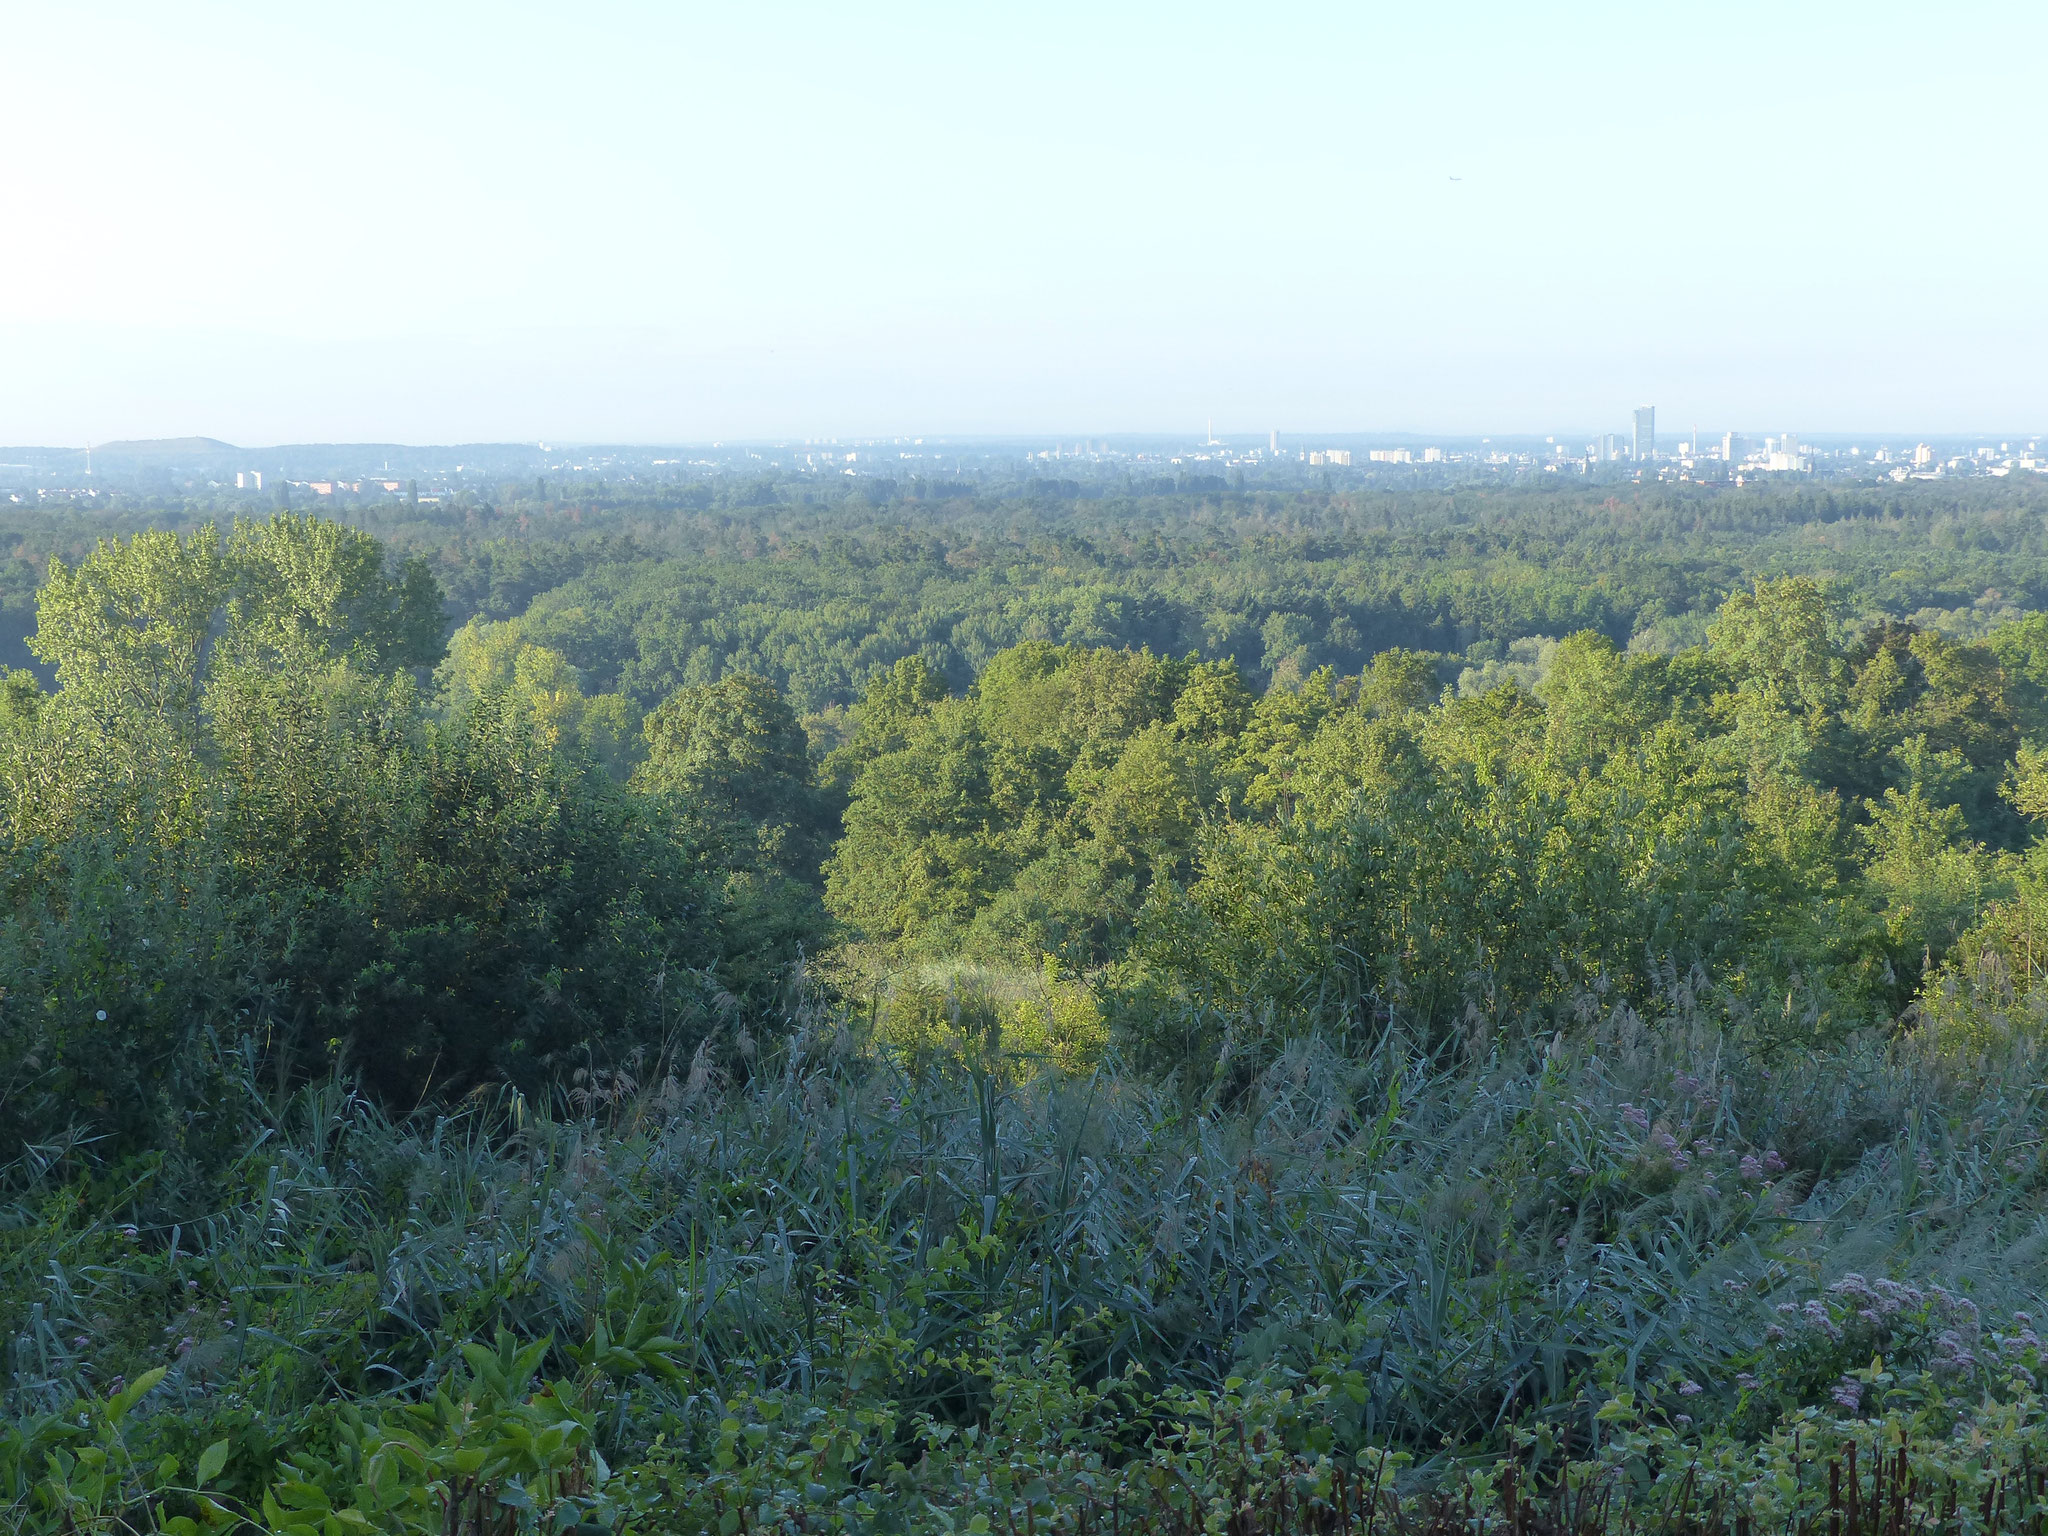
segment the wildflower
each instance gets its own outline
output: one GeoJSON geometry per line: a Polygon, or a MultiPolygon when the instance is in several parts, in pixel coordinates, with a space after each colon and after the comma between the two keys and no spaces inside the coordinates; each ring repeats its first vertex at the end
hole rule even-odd
{"type": "Polygon", "coordinates": [[[1830,1394],[1834,1402],[1850,1413],[1856,1412],[1860,1407],[1863,1388],[1861,1383],[1851,1376],[1845,1375],[1832,1390],[1830,1394]]]}
{"type": "Polygon", "coordinates": [[[1767,1172],[1776,1173],[1784,1171],[1787,1165],[1775,1149],[1767,1149],[1763,1161],[1763,1166],[1767,1172]]]}
{"type": "Polygon", "coordinates": [[[1758,1379],[1751,1373],[1744,1372],[1737,1374],[1735,1379],[1738,1387],[1744,1390],[1753,1390],[1758,1384],[1758,1379]]]}
{"type": "Polygon", "coordinates": [[[1678,1150],[1679,1144],[1673,1135],[1667,1130],[1660,1129],[1651,1137],[1651,1144],[1660,1151],[1667,1153],[1674,1153],[1678,1150]]]}
{"type": "Polygon", "coordinates": [[[1930,1367],[1936,1375],[1960,1375],[1973,1370],[1977,1362],[1957,1331],[1950,1328],[1938,1334],[1935,1340],[1930,1367]]]}
{"type": "Polygon", "coordinates": [[[1576,1178],[1584,1178],[1590,1176],[1590,1169],[1582,1165],[1575,1164],[1567,1170],[1570,1176],[1576,1178]]]}
{"type": "Polygon", "coordinates": [[[1881,1299],[1881,1304],[1888,1315],[1896,1311],[1917,1308],[1925,1302],[1925,1294],[1912,1285],[1886,1279],[1879,1279],[1871,1286],[1881,1299]]]}
{"type": "Polygon", "coordinates": [[[1681,1382],[1678,1388],[1680,1395],[1687,1397],[1699,1396],[1704,1390],[1700,1384],[1693,1380],[1687,1379],[1681,1382]]]}
{"type": "Polygon", "coordinates": [[[1785,1337],[1785,1332],[1783,1328],[1774,1324],[1766,1328],[1765,1335],[1766,1341],[1774,1344],[1782,1341],[1785,1337]]]}
{"type": "Polygon", "coordinates": [[[1939,1286],[1932,1286],[1929,1293],[1945,1318],[1955,1324],[1968,1342],[1974,1343],[1979,1336],[1980,1318],[1978,1308],[1969,1298],[1952,1293],[1939,1286]]]}
{"type": "Polygon", "coordinates": [[[85,1335],[74,1336],[71,1342],[73,1347],[77,1349],[82,1349],[88,1346],[90,1341],[85,1335]]]}
{"type": "Polygon", "coordinates": [[[1874,1326],[1880,1326],[1899,1313],[1922,1305],[1926,1296],[1915,1287],[1883,1278],[1872,1281],[1857,1273],[1848,1273],[1828,1288],[1829,1293],[1855,1309],[1858,1316],[1874,1326]]]}
{"type": "Polygon", "coordinates": [[[1753,1154],[1744,1154],[1739,1165],[1739,1173],[1742,1179],[1748,1182],[1754,1182],[1762,1178],[1763,1166],[1753,1154]]]}
{"type": "Polygon", "coordinates": [[[1647,1131],[1650,1124],[1648,1113],[1632,1104],[1624,1103],[1621,1107],[1622,1119],[1639,1131],[1647,1131]]]}
{"type": "Polygon", "coordinates": [[[1994,1334],[1993,1341],[2008,1358],[2020,1356],[2030,1350],[2039,1350],[2041,1341],[2032,1328],[2026,1327],[2014,1334],[2008,1335],[1994,1334]]]}

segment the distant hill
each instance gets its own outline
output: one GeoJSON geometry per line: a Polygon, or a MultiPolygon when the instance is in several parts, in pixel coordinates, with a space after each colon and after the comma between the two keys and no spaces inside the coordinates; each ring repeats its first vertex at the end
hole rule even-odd
{"type": "Polygon", "coordinates": [[[194,437],[171,439],[118,441],[94,445],[92,451],[96,456],[138,458],[173,458],[220,454],[238,454],[244,451],[235,445],[208,437],[194,437]]]}

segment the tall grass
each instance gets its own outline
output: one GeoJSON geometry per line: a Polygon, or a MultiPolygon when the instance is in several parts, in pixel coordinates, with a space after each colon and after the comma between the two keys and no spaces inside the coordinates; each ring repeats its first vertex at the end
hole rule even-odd
{"type": "Polygon", "coordinates": [[[1818,1063],[1760,1063],[1678,1000],[1651,1022],[1620,1009],[1579,1042],[1456,1064],[1417,1054],[1392,1035],[1362,1059],[1298,1040],[1226,1111],[1116,1070],[1015,1082],[968,1065],[875,1057],[838,1019],[810,1009],[789,1041],[736,1087],[677,1070],[646,1084],[600,1079],[577,1112],[503,1096],[400,1123],[332,1083],[267,1110],[251,1084],[247,1109],[260,1128],[204,1207],[157,1202],[158,1168],[109,1169],[90,1185],[65,1177],[66,1160],[19,1169],[4,1247],[11,1411],[43,1410],[169,1359],[159,1403],[202,1418],[234,1406],[286,1417],[339,1395],[421,1394],[452,1370],[460,1343],[498,1330],[564,1345],[631,1305],[658,1305],[700,1386],[810,1391],[845,1370],[819,1330],[884,1330],[901,1344],[887,1387],[900,1408],[965,1423],[986,1409],[956,1366],[998,1316],[1030,1337],[1072,1336],[1082,1373],[1209,1389],[1246,1370],[1340,1362],[1366,1384],[1352,1434],[1424,1448],[1486,1444],[1507,1426],[1572,1404],[1596,1367],[1623,1384],[1674,1374],[1715,1383],[1759,1338],[1773,1300],[1851,1269],[1940,1281],[2009,1311],[2040,1299],[2044,1114],[2035,1059],[2020,1051],[1993,1071],[1941,1072],[1909,1047],[1851,1049],[1818,1063]]]}

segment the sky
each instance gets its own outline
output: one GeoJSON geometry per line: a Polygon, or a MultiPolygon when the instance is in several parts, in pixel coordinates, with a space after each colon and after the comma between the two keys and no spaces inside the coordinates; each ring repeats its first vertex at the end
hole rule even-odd
{"type": "Polygon", "coordinates": [[[56,444],[201,434],[249,445],[297,441],[698,441],[816,436],[1238,432],[1625,432],[1629,407],[1653,401],[1672,429],[1943,432],[2048,430],[2048,6],[1969,3],[1134,5],[455,4],[0,3],[0,444],[56,444]]]}

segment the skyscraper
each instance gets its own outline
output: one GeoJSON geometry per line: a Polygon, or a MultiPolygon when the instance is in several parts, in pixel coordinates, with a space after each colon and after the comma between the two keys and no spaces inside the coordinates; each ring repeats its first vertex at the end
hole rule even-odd
{"type": "Polygon", "coordinates": [[[1277,428],[1273,428],[1270,433],[1269,444],[1269,452],[1271,456],[1277,457],[1279,453],[1279,444],[1277,428]]]}
{"type": "Polygon", "coordinates": [[[1638,406],[1634,412],[1633,457],[1640,462],[1653,457],[1655,453],[1655,406],[1638,406]]]}

